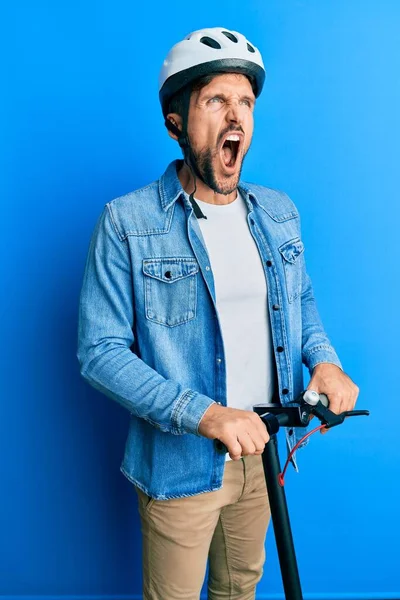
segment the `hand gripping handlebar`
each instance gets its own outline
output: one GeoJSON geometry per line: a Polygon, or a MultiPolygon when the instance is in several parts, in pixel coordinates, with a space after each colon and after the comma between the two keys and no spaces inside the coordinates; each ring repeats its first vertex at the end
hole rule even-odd
{"type": "Polygon", "coordinates": [[[304,427],[308,425],[312,415],[315,415],[327,429],[342,424],[347,417],[360,416],[368,416],[370,411],[364,410],[359,410],[345,411],[337,415],[330,410],[328,397],[324,394],[319,394],[312,390],[304,390],[293,403],[285,406],[278,404],[259,404],[254,406],[253,409],[260,417],[266,425],[268,433],[272,435],[278,432],[280,426],[295,427],[304,427]]]}
{"type": "MultiPolygon", "coordinates": [[[[278,404],[270,403],[254,405],[253,409],[260,417],[263,421],[270,436],[276,434],[281,426],[292,427],[304,427],[309,424],[312,415],[316,416],[327,429],[334,427],[343,423],[346,418],[357,416],[368,416],[370,413],[366,410],[359,410],[345,411],[339,414],[333,413],[329,408],[329,402],[328,397],[324,394],[319,394],[312,390],[304,390],[293,403],[285,406],[278,404]]],[[[222,452],[228,452],[227,448],[219,439],[216,442],[217,449],[222,452]]]]}

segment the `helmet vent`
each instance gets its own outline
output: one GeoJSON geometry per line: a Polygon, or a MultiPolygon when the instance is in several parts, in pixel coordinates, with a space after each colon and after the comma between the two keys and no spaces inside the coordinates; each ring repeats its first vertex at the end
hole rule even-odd
{"type": "Polygon", "coordinates": [[[227,31],[222,31],[223,34],[229,39],[233,42],[236,43],[238,42],[238,39],[231,33],[227,31]]]}
{"type": "Polygon", "coordinates": [[[218,41],[215,40],[207,36],[203,36],[200,40],[200,42],[212,48],[217,49],[221,49],[221,46],[218,41]]]}
{"type": "Polygon", "coordinates": [[[250,52],[255,53],[255,49],[248,43],[247,42],[247,47],[250,52]]]}

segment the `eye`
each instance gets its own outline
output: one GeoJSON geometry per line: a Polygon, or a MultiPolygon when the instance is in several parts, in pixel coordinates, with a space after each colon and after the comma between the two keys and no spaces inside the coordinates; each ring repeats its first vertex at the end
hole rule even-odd
{"type": "Polygon", "coordinates": [[[223,99],[222,98],[218,96],[216,96],[212,97],[209,101],[210,103],[214,103],[214,100],[221,102],[223,102],[223,99]]]}
{"type": "Polygon", "coordinates": [[[245,99],[241,101],[241,103],[247,105],[245,106],[251,107],[251,102],[249,100],[245,99]]]}

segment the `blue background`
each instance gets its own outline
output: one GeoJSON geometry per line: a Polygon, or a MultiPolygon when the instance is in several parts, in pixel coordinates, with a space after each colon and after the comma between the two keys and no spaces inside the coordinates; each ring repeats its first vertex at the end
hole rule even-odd
{"type": "MultiPolygon", "coordinates": [[[[244,179],[287,191],[300,210],[307,263],[323,322],[347,372],[361,389],[357,407],[370,409],[372,416],[348,422],[324,436],[315,435],[307,449],[298,454],[300,473],[289,470],[286,486],[305,598],[400,598],[399,550],[399,505],[398,380],[399,206],[400,4],[394,1],[271,1],[261,0],[191,3],[77,2],[7,3],[1,21],[1,186],[2,370],[0,549],[0,593],[5,597],[141,597],[141,542],[135,490],[119,471],[128,425],[127,411],[83,382],[75,357],[78,299],[88,244],[96,220],[106,202],[157,178],[180,152],[164,128],[158,102],[157,75],[168,49],[191,31],[208,26],[222,26],[243,32],[262,52],[268,73],[265,87],[256,107],[254,139],[243,170],[244,179]]],[[[267,536],[267,559],[257,598],[283,597],[272,527],[267,536]]]]}

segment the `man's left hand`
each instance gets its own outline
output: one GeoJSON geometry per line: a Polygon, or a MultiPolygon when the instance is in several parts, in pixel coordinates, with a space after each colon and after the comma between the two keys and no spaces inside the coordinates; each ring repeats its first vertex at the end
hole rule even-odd
{"type": "MultiPolygon", "coordinates": [[[[312,376],[307,388],[321,394],[326,394],[329,400],[329,409],[336,414],[346,411],[353,410],[356,403],[359,392],[359,387],[353,382],[349,376],[345,373],[336,365],[332,363],[319,363],[313,368],[312,376]]],[[[327,433],[328,429],[324,428],[320,430],[321,434],[327,433]]]]}

